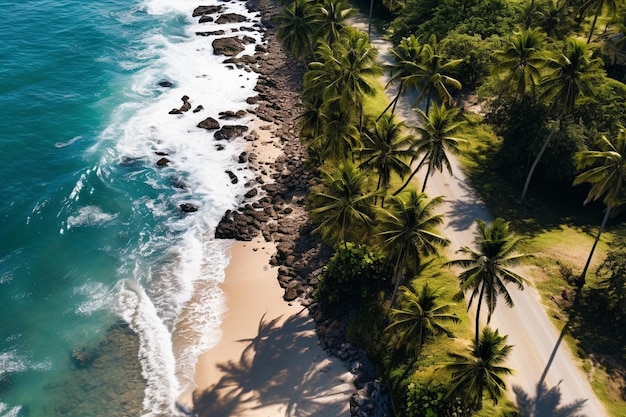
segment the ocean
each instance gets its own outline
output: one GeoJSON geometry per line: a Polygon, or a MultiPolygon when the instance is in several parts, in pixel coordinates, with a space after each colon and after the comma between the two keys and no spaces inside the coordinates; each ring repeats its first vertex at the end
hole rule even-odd
{"type": "MultiPolygon", "coordinates": [[[[231,242],[214,239],[214,230],[225,210],[237,208],[243,197],[245,179],[233,185],[226,171],[237,166],[239,178],[254,177],[236,161],[247,145],[244,139],[217,142],[210,132],[196,125],[209,116],[217,119],[220,112],[250,109],[245,99],[254,95],[257,74],[223,63],[226,57],[213,54],[212,43],[216,36],[195,36],[195,32],[221,29],[235,37],[241,25],[246,27],[245,35],[262,43],[258,14],[249,12],[242,1],[203,0],[203,5],[222,4],[221,13],[237,13],[249,17],[249,22],[228,24],[202,23],[191,16],[198,0],[84,0],[0,0],[4,18],[0,30],[0,139],[0,304],[0,416],[171,416],[179,414],[175,400],[192,387],[195,359],[220,341],[219,325],[225,302],[218,285],[223,279],[231,242]],[[194,110],[200,104],[204,110],[173,115],[167,112],[181,106],[185,94],[194,110]],[[179,207],[186,202],[198,206],[197,212],[185,213],[179,207]],[[170,162],[165,167],[156,164],[165,155],[170,162]]],[[[254,54],[255,43],[249,43],[242,54],[254,54]]],[[[249,124],[254,120],[248,114],[236,124],[249,124]]]]}

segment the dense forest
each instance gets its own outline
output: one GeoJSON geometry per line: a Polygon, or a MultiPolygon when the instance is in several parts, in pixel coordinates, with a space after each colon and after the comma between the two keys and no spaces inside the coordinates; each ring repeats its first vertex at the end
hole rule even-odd
{"type": "Polygon", "coordinates": [[[624,415],[626,390],[623,381],[626,347],[619,324],[626,311],[626,252],[619,214],[624,202],[626,171],[626,84],[626,2],[615,0],[387,0],[351,5],[344,0],[285,0],[278,34],[285,48],[306,65],[299,122],[300,140],[308,146],[308,166],[316,174],[307,203],[315,230],[335,253],[321,276],[317,297],[328,313],[350,317],[350,340],[367,351],[391,391],[394,414],[410,417],[489,415],[515,416],[518,410],[504,399],[506,376],[513,371],[502,365],[513,347],[507,344],[507,336],[487,326],[480,327],[478,318],[484,313],[488,323],[499,302],[511,305],[506,283],[522,288],[530,283],[516,268],[539,258],[539,246],[527,243],[547,229],[547,224],[583,229],[594,238],[579,266],[552,258],[558,265],[556,307],[567,320],[579,357],[601,356],[606,378],[618,381],[617,393],[604,393],[601,398],[614,404],[610,413],[624,415]],[[442,251],[451,242],[440,233],[442,197],[425,195],[428,180],[436,172],[451,173],[450,156],[459,158],[494,218],[492,222],[477,221],[475,246],[462,248],[454,259],[445,259],[442,251]],[[357,7],[361,7],[373,26],[393,42],[391,62],[382,66],[367,33],[349,26],[357,7]],[[418,124],[410,127],[396,115],[398,101],[406,94],[414,94],[418,124]],[[476,304],[475,326],[471,326],[463,299],[476,304]],[[599,324],[607,314],[616,319],[607,328],[599,324]],[[480,110],[475,114],[464,109],[469,100],[480,110]],[[601,224],[593,224],[596,213],[601,224]]]}

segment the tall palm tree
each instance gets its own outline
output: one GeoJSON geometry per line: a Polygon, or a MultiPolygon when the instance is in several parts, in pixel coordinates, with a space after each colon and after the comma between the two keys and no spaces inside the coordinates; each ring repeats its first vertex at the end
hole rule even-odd
{"type": "Polygon", "coordinates": [[[396,332],[398,337],[396,347],[404,346],[407,351],[416,350],[418,357],[425,342],[436,335],[445,334],[452,338],[452,332],[443,325],[448,322],[455,323],[461,321],[458,317],[449,313],[451,304],[439,304],[438,300],[441,296],[438,289],[431,287],[425,282],[420,291],[416,291],[404,286],[400,287],[401,294],[400,309],[391,309],[390,316],[392,323],[384,330],[396,332]]]}
{"type": "Polygon", "coordinates": [[[445,104],[454,105],[454,99],[450,90],[452,88],[460,91],[462,87],[461,83],[450,75],[450,71],[457,67],[463,60],[459,59],[447,61],[442,52],[441,43],[437,42],[436,36],[432,35],[429,40],[425,45],[422,56],[422,61],[420,66],[420,70],[416,75],[417,79],[416,82],[420,92],[415,102],[415,106],[419,106],[426,93],[426,113],[428,113],[433,93],[437,94],[439,101],[445,104]]]}
{"type": "Polygon", "coordinates": [[[556,59],[548,60],[548,65],[552,71],[540,84],[543,90],[539,96],[540,100],[550,104],[550,111],[557,114],[559,122],[559,127],[555,129],[547,136],[528,173],[520,199],[524,203],[533,174],[538,164],[553,136],[561,130],[563,119],[573,111],[577,98],[582,97],[589,88],[585,76],[597,70],[601,62],[598,58],[592,59],[592,52],[584,42],[573,38],[567,38],[565,49],[556,59]]]}
{"type": "Polygon", "coordinates": [[[398,289],[406,275],[417,271],[423,257],[438,254],[439,249],[448,245],[450,240],[436,233],[436,228],[444,222],[442,214],[434,215],[434,210],[444,201],[440,196],[429,200],[425,194],[410,190],[406,193],[392,198],[389,207],[385,210],[381,209],[378,224],[380,232],[378,234],[383,240],[383,244],[386,254],[394,263],[395,284],[391,299],[391,307],[394,304],[398,289]]]}
{"type": "Polygon", "coordinates": [[[390,185],[392,174],[397,174],[400,178],[404,178],[411,170],[408,161],[412,154],[408,146],[414,141],[413,136],[404,133],[406,126],[404,122],[396,122],[392,116],[385,115],[383,118],[375,122],[371,122],[371,126],[364,131],[364,146],[359,153],[362,159],[360,167],[368,168],[376,172],[378,176],[376,191],[382,191],[381,206],[384,206],[384,200],[390,185]]]}
{"type": "Polygon", "coordinates": [[[500,336],[498,330],[492,331],[489,327],[485,327],[480,337],[473,342],[468,354],[449,353],[454,361],[442,367],[452,374],[452,383],[447,398],[451,400],[460,397],[464,406],[476,411],[482,409],[483,395],[486,391],[489,398],[497,405],[498,399],[506,392],[506,386],[502,377],[512,374],[512,370],[502,365],[506,360],[512,349],[511,345],[506,345],[507,335],[500,336]]]}
{"type": "Polygon", "coordinates": [[[601,198],[606,206],[606,211],[592,248],[578,282],[579,287],[584,286],[586,274],[598,242],[612,211],[624,202],[624,180],[626,180],[626,132],[621,125],[613,142],[603,135],[596,140],[597,150],[591,150],[579,152],[575,155],[578,170],[585,170],[575,178],[574,185],[590,182],[591,186],[584,204],[601,198]]]}
{"type": "Polygon", "coordinates": [[[356,14],[356,10],[351,8],[347,0],[322,0],[317,7],[317,13],[319,16],[319,23],[317,27],[317,38],[325,40],[329,45],[331,45],[340,38],[342,32],[346,26],[346,20],[356,14]]]}
{"type": "Polygon", "coordinates": [[[485,301],[488,310],[487,323],[489,323],[496,306],[498,297],[502,296],[509,307],[513,307],[514,303],[506,286],[507,283],[514,283],[521,291],[528,281],[523,277],[510,269],[528,260],[529,255],[517,253],[517,249],[523,244],[523,240],[515,236],[509,229],[509,222],[497,217],[490,225],[479,219],[476,220],[478,228],[475,240],[478,250],[473,250],[468,247],[463,247],[458,251],[469,257],[446,262],[445,266],[462,268],[465,270],[459,275],[460,283],[460,290],[455,296],[455,300],[462,300],[467,290],[472,291],[467,309],[471,307],[473,300],[477,298],[477,307],[475,325],[476,344],[478,344],[479,332],[479,322],[482,302],[485,301]]]}
{"type": "Polygon", "coordinates": [[[374,194],[367,191],[367,176],[352,164],[348,162],[343,162],[338,169],[330,173],[326,172],[322,184],[324,190],[311,193],[313,208],[310,213],[313,222],[319,224],[313,231],[319,233],[334,246],[345,244],[353,238],[362,237],[363,230],[370,228],[373,224],[373,200],[374,194]]]}
{"type": "Polygon", "coordinates": [[[418,38],[413,34],[408,37],[401,40],[399,44],[390,50],[390,54],[394,61],[386,66],[390,75],[390,79],[385,88],[399,81],[399,85],[398,90],[395,96],[381,114],[379,118],[387,112],[391,107],[391,114],[393,115],[400,96],[404,94],[408,89],[417,87],[419,78],[422,71],[421,65],[423,58],[424,44],[420,43],[418,38]]]}
{"type": "Polygon", "coordinates": [[[445,104],[437,105],[435,104],[427,114],[420,109],[416,109],[419,118],[421,123],[416,129],[421,135],[420,139],[413,143],[411,149],[416,157],[423,155],[423,157],[411,174],[404,183],[394,194],[398,194],[406,188],[415,174],[426,164],[428,168],[422,187],[422,192],[424,192],[426,187],[427,181],[434,169],[442,173],[444,166],[452,176],[452,169],[448,158],[448,154],[459,154],[459,144],[465,144],[466,140],[454,136],[465,123],[456,121],[459,111],[457,108],[447,108],[445,104]]]}
{"type": "Polygon", "coordinates": [[[594,16],[587,40],[587,44],[590,43],[593,35],[598,18],[604,9],[606,10],[610,17],[614,17],[617,13],[620,8],[625,3],[621,0],[586,0],[580,7],[580,11],[581,17],[585,14],[586,10],[590,9],[594,10],[594,16]]]}
{"type": "Polygon", "coordinates": [[[494,52],[494,57],[496,61],[492,69],[492,73],[503,77],[503,87],[512,89],[519,100],[526,93],[534,94],[536,85],[539,83],[542,77],[542,72],[546,64],[548,57],[546,51],[546,36],[544,32],[537,28],[530,28],[521,30],[513,33],[508,39],[503,48],[494,52]]]}
{"type": "Polygon", "coordinates": [[[280,25],[277,35],[278,39],[282,42],[286,49],[298,58],[312,57],[314,51],[313,47],[316,24],[318,23],[318,17],[314,12],[314,5],[308,0],[295,0],[293,3],[285,8],[283,14],[279,15],[277,19],[280,25]]]}

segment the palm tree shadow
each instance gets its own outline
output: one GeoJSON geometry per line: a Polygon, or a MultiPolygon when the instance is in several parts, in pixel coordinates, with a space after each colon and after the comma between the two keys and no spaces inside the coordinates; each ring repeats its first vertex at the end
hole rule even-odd
{"type": "Polygon", "coordinates": [[[217,364],[217,368],[223,375],[217,384],[203,391],[193,393],[194,408],[199,417],[227,417],[235,415],[244,416],[247,410],[256,410],[269,406],[280,406],[285,416],[320,417],[328,416],[333,417],[332,410],[320,404],[332,404],[334,397],[343,398],[341,406],[346,403],[344,393],[353,390],[352,383],[338,389],[334,381],[335,388],[329,389],[330,383],[325,361],[326,355],[322,350],[320,357],[312,357],[311,343],[317,343],[317,335],[312,330],[311,319],[303,315],[301,311],[285,319],[280,325],[281,316],[266,321],[264,315],[259,322],[257,335],[253,338],[238,341],[246,344],[239,359],[217,364]]]}
{"type": "Polygon", "coordinates": [[[461,231],[466,230],[472,227],[477,219],[487,220],[489,216],[484,204],[473,189],[466,182],[459,182],[459,186],[463,189],[464,195],[450,202],[450,208],[445,215],[449,225],[456,231],[461,231]]]}
{"type": "Polygon", "coordinates": [[[516,396],[516,400],[518,408],[519,417],[587,417],[581,411],[587,399],[579,399],[570,404],[560,405],[561,401],[560,382],[555,386],[548,388],[545,382],[538,383],[535,397],[533,398],[518,386],[514,386],[513,390],[516,396]]]}

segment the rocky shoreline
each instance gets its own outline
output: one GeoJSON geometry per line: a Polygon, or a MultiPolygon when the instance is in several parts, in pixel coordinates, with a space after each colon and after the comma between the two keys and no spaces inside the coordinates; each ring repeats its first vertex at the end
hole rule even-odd
{"type": "MultiPolygon", "coordinates": [[[[272,265],[278,266],[278,280],[285,293],[283,297],[286,302],[295,301],[308,308],[310,314],[315,320],[321,346],[331,355],[340,358],[348,369],[355,375],[355,392],[350,401],[351,416],[390,416],[388,409],[388,395],[375,376],[373,367],[362,351],[352,346],[346,339],[346,323],[334,318],[326,318],[320,307],[314,300],[314,294],[320,272],[333,253],[321,243],[319,236],[313,235],[305,205],[310,185],[314,180],[313,176],[304,166],[307,151],[301,146],[297,133],[296,122],[305,66],[284,52],[276,37],[277,28],[274,18],[281,10],[273,0],[249,0],[247,4],[249,9],[260,13],[265,31],[266,46],[257,48],[255,56],[236,61],[231,61],[238,65],[249,65],[253,63],[259,78],[256,88],[258,95],[248,101],[258,105],[254,112],[260,120],[270,123],[273,134],[279,141],[283,153],[273,162],[259,163],[253,151],[244,157],[253,171],[258,175],[246,196],[248,200],[238,210],[226,212],[216,230],[216,237],[248,241],[261,234],[265,240],[275,242],[278,248],[271,261],[272,265]]],[[[256,138],[254,132],[247,137],[253,150],[256,138]]]]}

